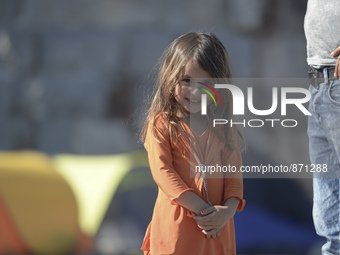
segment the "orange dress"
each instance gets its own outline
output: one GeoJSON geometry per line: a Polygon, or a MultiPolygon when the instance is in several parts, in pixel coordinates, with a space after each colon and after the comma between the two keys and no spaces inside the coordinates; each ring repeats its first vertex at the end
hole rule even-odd
{"type": "MultiPolygon", "coordinates": [[[[158,187],[158,196],[154,208],[152,219],[147,229],[141,249],[148,255],[174,254],[179,255],[215,255],[219,254],[228,255],[236,254],[234,221],[233,217],[226,223],[220,237],[207,239],[193,218],[195,214],[174,202],[184,191],[192,191],[202,198],[207,201],[203,178],[195,178],[195,160],[189,147],[195,147],[195,152],[204,165],[234,166],[239,170],[242,163],[240,149],[231,150],[211,132],[211,126],[200,136],[196,135],[183,121],[179,122],[190,139],[191,144],[178,128],[179,138],[171,145],[167,125],[161,114],[155,118],[154,135],[150,126],[144,144],[148,154],[150,168],[154,179],[158,187]]],[[[214,205],[223,205],[228,198],[235,197],[241,199],[236,211],[242,211],[245,204],[243,197],[243,184],[241,176],[233,174],[228,177],[228,173],[216,172],[212,174],[206,174],[209,201],[214,205]]]]}

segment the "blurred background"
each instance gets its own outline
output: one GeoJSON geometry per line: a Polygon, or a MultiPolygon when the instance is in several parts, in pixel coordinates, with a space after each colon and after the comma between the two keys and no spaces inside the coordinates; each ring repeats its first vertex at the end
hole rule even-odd
{"type": "MultiPolygon", "coordinates": [[[[22,247],[14,252],[112,254],[142,254],[139,250],[147,226],[150,221],[157,190],[149,171],[142,145],[138,141],[139,124],[144,102],[152,88],[152,78],[149,74],[166,46],[181,34],[194,30],[200,30],[215,33],[225,46],[230,56],[235,78],[249,79],[260,78],[293,78],[296,86],[308,88],[306,56],[306,44],[303,28],[303,22],[307,0],[214,0],[208,1],[104,0],[100,1],[80,0],[59,1],[43,0],[0,0],[0,160],[0,223],[7,224],[12,234],[11,241],[6,240],[6,231],[0,232],[0,253],[7,254],[15,247],[22,247]],[[39,236],[43,234],[50,222],[55,221],[56,217],[62,222],[67,217],[72,224],[67,224],[71,237],[60,246],[60,241],[40,249],[45,243],[39,236]],[[38,231],[33,225],[25,226],[27,222],[41,223],[42,214],[46,216],[45,227],[38,231]],[[55,200],[47,196],[54,189],[55,200]],[[54,202],[54,215],[49,211],[54,202]],[[41,177],[38,182],[30,174],[41,177]],[[74,211],[64,212],[72,207],[74,211]],[[50,181],[53,185],[46,185],[50,181]]],[[[247,204],[243,212],[235,216],[238,254],[320,254],[321,239],[316,236],[312,220],[312,179],[307,176],[277,176],[283,178],[244,178],[244,188],[247,204]]],[[[295,118],[299,118],[299,126],[293,129],[267,128],[245,131],[249,149],[244,155],[244,163],[248,165],[266,163],[275,165],[295,163],[309,164],[306,118],[299,113],[295,118]]],[[[257,100],[266,103],[266,86],[258,86],[257,100]]],[[[48,229],[52,236],[55,226],[48,229]]]]}

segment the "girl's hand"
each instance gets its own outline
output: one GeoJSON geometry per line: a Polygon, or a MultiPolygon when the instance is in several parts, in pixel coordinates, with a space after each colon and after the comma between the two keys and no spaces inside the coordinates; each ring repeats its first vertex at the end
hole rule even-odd
{"type": "Polygon", "coordinates": [[[201,213],[202,216],[195,216],[194,218],[196,221],[198,226],[206,236],[209,240],[210,237],[214,238],[218,237],[221,233],[223,229],[224,226],[229,219],[232,218],[236,211],[236,209],[231,207],[226,206],[222,206],[216,205],[203,210],[201,213]]]}

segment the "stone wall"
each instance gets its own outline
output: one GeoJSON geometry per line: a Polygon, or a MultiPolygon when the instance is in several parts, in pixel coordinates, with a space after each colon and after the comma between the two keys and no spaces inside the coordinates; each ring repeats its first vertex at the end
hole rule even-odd
{"type": "Polygon", "coordinates": [[[29,148],[43,151],[50,154],[65,152],[80,154],[107,154],[127,151],[137,147],[135,136],[136,129],[127,119],[141,104],[145,92],[151,84],[144,78],[154,65],[166,45],[179,35],[191,30],[202,30],[214,32],[222,40],[230,54],[236,77],[301,77],[305,75],[305,41],[303,33],[303,18],[306,1],[257,0],[172,1],[133,0],[99,1],[46,1],[42,0],[20,1],[1,0],[0,5],[0,88],[0,150],[29,148]]]}

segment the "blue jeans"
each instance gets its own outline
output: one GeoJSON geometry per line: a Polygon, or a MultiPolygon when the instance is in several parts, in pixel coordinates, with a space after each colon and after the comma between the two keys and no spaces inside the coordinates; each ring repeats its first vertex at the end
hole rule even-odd
{"type": "Polygon", "coordinates": [[[320,84],[318,90],[310,85],[311,98],[309,106],[309,110],[312,116],[309,116],[308,123],[309,148],[311,164],[326,164],[327,172],[315,173],[313,180],[314,195],[313,202],[313,218],[315,227],[317,234],[327,239],[327,243],[322,246],[322,254],[340,254],[340,189],[340,93],[340,80],[329,80],[331,81],[320,84]]]}

